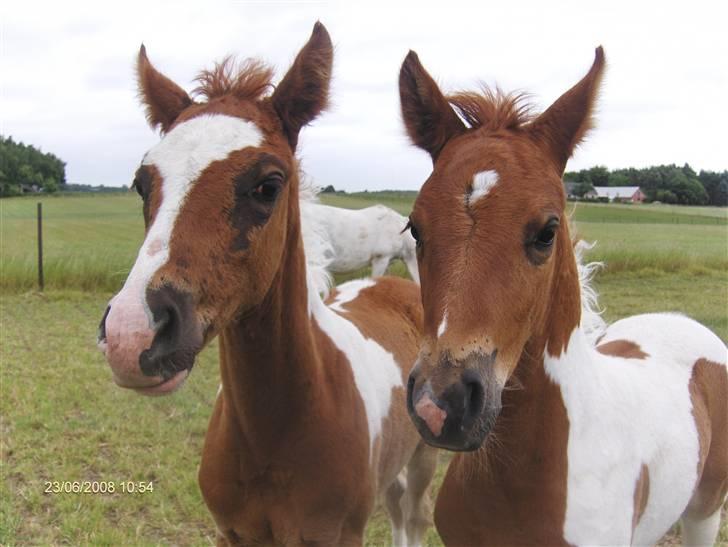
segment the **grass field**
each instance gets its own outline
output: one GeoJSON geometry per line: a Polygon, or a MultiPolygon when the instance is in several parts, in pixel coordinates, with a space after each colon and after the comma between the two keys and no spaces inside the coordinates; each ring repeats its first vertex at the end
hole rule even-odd
{"type": "MultiPolygon", "coordinates": [[[[683,272],[687,274],[699,274],[707,270],[728,270],[728,219],[726,209],[687,207],[683,210],[668,206],[629,206],[577,203],[572,214],[579,234],[586,239],[599,241],[591,259],[607,262],[607,273],[626,271],[683,272]]],[[[143,233],[140,202],[135,193],[103,196],[44,197],[44,271],[46,287],[113,291],[120,287],[135,258],[143,233]]],[[[0,199],[0,242],[2,249],[2,261],[0,265],[0,288],[11,290],[28,290],[36,286],[37,273],[36,228],[36,198],[0,199]]],[[[412,191],[321,196],[324,203],[351,208],[364,207],[381,201],[405,215],[409,214],[415,195],[412,191]]]]}
{"type": "MultiPolygon", "coordinates": [[[[95,346],[96,328],[108,298],[119,288],[134,259],[143,231],[138,200],[135,195],[44,198],[47,290],[43,295],[33,291],[35,280],[35,199],[0,200],[1,292],[0,319],[0,544],[144,544],[211,545],[214,527],[197,488],[196,475],[203,439],[219,380],[215,344],[203,352],[187,385],[171,397],[148,399],[114,387],[108,368],[95,346]],[[46,481],[82,481],[152,481],[154,492],[104,494],[45,494],[46,481]]],[[[589,258],[608,260],[597,281],[607,320],[643,311],[681,310],[709,326],[726,341],[728,337],[728,227],[725,209],[640,207],[623,206],[604,212],[605,205],[578,205],[573,215],[578,229],[586,238],[600,242],[589,258]],[[686,219],[705,218],[707,222],[673,222],[673,215],[684,215],[686,219]]],[[[325,196],[324,201],[343,206],[367,206],[380,199],[407,215],[413,199],[412,193],[325,196]]],[[[389,542],[389,525],[380,510],[368,526],[367,545],[380,545],[389,542]]],[[[724,519],[720,542],[728,545],[728,524],[724,519]]],[[[433,529],[427,537],[427,545],[441,545],[433,529]]],[[[405,275],[402,263],[392,265],[391,273],[405,275]]],[[[437,477],[440,481],[448,458],[443,454],[437,477]]]]}

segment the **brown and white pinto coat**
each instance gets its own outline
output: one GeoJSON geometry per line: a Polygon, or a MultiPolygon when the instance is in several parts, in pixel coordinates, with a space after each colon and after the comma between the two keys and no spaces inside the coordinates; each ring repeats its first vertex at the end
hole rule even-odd
{"type": "Polygon", "coordinates": [[[597,345],[586,336],[581,309],[579,278],[565,211],[565,196],[561,178],[568,159],[590,126],[592,111],[604,67],[604,53],[599,47],[590,73],[537,118],[529,115],[521,98],[488,91],[445,97],[411,51],[400,72],[400,90],[404,123],[413,142],[431,154],[434,167],[414,205],[409,224],[417,241],[426,334],[408,385],[408,408],[422,436],[433,445],[464,452],[454,457],[436,502],[435,526],[447,545],[618,545],[654,543],[682,516],[685,544],[711,545],[715,538],[728,485],[728,380],[725,344],[704,326],[678,314],[649,314],[624,319],[611,325],[597,345]]]}
{"type": "Polygon", "coordinates": [[[308,267],[300,230],[298,165],[294,153],[300,129],[320,113],[327,102],[333,51],[327,31],[317,22],[310,39],[273,92],[267,97],[272,71],[258,62],[248,62],[237,69],[230,59],[200,76],[198,92],[207,100],[195,103],[182,89],[154,69],[141,48],[138,64],[140,90],[150,123],[162,129],[162,141],[146,154],[133,184],[143,197],[146,237],[123,289],[112,299],[100,327],[100,343],[119,385],[149,394],[169,393],[183,384],[200,349],[219,334],[221,386],[206,437],[199,478],[203,495],[219,529],[219,544],[359,545],[378,494],[384,495],[397,543],[418,543],[428,523],[426,491],[434,471],[435,451],[423,443],[406,414],[404,381],[415,358],[423,322],[418,287],[412,282],[391,278],[340,287],[328,307],[321,299],[314,269],[308,267]]]}

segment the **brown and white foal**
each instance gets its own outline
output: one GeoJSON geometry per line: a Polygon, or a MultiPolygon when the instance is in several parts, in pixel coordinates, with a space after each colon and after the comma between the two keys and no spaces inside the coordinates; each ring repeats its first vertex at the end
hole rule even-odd
{"type": "Polygon", "coordinates": [[[199,478],[203,496],[218,526],[220,544],[276,544],[359,545],[377,494],[384,494],[397,543],[418,543],[427,524],[426,491],[435,467],[434,450],[423,443],[406,414],[404,381],[416,356],[422,323],[418,286],[411,282],[390,277],[344,285],[327,306],[319,296],[315,269],[307,267],[300,227],[298,165],[294,153],[300,129],[316,117],[327,103],[333,52],[328,33],[319,22],[290,69],[270,95],[272,71],[261,63],[249,62],[237,70],[229,59],[198,78],[204,102],[194,102],[183,90],[152,67],[142,47],[137,64],[140,91],[151,125],[162,129],[162,140],[145,155],[133,184],[143,198],[146,237],[123,289],[112,299],[100,326],[100,343],[118,385],[148,394],[168,393],[178,388],[189,374],[199,350],[219,334],[222,385],[206,437],[199,478]]]}
{"type": "Polygon", "coordinates": [[[728,380],[725,344],[705,327],[679,314],[638,315],[611,324],[597,346],[587,338],[581,308],[579,278],[567,221],[562,175],[568,158],[587,131],[604,66],[604,53],[599,47],[592,68],[584,78],[538,117],[528,116],[519,98],[495,93],[463,93],[446,98],[411,51],[400,70],[400,90],[404,122],[413,142],[431,154],[434,166],[415,203],[410,228],[418,243],[418,258],[425,317],[425,335],[418,361],[407,386],[410,414],[424,438],[433,445],[467,453],[455,455],[436,503],[435,523],[446,545],[606,545],[653,544],[681,517],[685,544],[713,545],[728,487],[728,380]]]}

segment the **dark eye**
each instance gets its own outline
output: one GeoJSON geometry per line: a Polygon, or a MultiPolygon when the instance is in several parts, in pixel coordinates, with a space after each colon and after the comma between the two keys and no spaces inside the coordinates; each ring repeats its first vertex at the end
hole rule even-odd
{"type": "Polygon", "coordinates": [[[261,201],[272,202],[277,198],[282,188],[283,180],[280,175],[274,175],[264,180],[252,189],[252,195],[261,201]]]}
{"type": "Polygon", "coordinates": [[[551,247],[554,241],[557,228],[558,230],[559,223],[557,219],[551,219],[538,233],[534,242],[536,247],[542,250],[546,250],[551,247]]]}
{"type": "Polygon", "coordinates": [[[409,230],[413,238],[415,239],[417,246],[421,245],[420,235],[415,226],[410,219],[405,227],[403,231],[409,230]]]}
{"type": "Polygon", "coordinates": [[[146,200],[149,194],[151,187],[151,176],[149,172],[142,167],[136,172],[134,180],[132,186],[143,200],[146,200]]]}

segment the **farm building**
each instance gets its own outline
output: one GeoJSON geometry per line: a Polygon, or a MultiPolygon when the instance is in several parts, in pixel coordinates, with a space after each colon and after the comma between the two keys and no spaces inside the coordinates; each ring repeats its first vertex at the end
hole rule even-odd
{"type": "Polygon", "coordinates": [[[645,195],[638,186],[620,187],[596,187],[595,185],[594,190],[597,198],[607,198],[611,201],[618,202],[625,202],[640,203],[644,201],[646,197],[645,195]]]}
{"type": "Polygon", "coordinates": [[[588,199],[596,199],[597,195],[593,190],[593,186],[591,184],[583,182],[572,182],[564,181],[564,186],[568,199],[577,199],[581,198],[588,199]]]}

